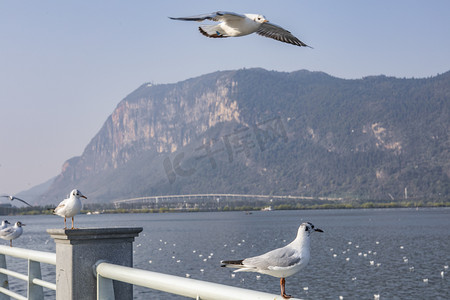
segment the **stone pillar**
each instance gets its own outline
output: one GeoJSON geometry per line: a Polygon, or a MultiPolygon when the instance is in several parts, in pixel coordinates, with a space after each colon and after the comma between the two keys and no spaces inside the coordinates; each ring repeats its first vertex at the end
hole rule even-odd
{"type": "MultiPolygon", "coordinates": [[[[133,251],[132,244],[135,237],[144,229],[141,227],[135,227],[131,228],[90,228],[70,230],[66,229],[48,229],[47,231],[54,240],[56,244],[56,299],[61,300],[96,299],[96,278],[93,272],[93,265],[100,260],[104,260],[110,263],[126,266],[133,267],[133,251]]],[[[132,286],[128,284],[119,282],[114,282],[114,290],[116,299],[133,300],[133,295],[132,286]]]]}

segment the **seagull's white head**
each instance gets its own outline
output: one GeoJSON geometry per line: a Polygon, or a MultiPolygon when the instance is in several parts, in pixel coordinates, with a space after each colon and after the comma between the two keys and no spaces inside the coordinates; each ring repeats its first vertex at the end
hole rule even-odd
{"type": "Polygon", "coordinates": [[[298,233],[300,235],[305,235],[309,237],[310,236],[312,232],[322,232],[324,231],[318,228],[314,228],[316,227],[311,223],[309,222],[305,222],[300,225],[298,233]]]}
{"type": "Polygon", "coordinates": [[[15,226],[18,227],[26,226],[26,224],[24,224],[19,221],[15,223],[15,226]]]}
{"type": "Polygon", "coordinates": [[[88,198],[82,194],[79,190],[75,189],[73,191],[72,189],[71,196],[79,198],[80,197],[86,199],[88,198]]]}
{"type": "Polygon", "coordinates": [[[257,23],[261,23],[261,24],[269,21],[262,15],[256,14],[246,14],[246,16],[252,20],[257,23]]]}

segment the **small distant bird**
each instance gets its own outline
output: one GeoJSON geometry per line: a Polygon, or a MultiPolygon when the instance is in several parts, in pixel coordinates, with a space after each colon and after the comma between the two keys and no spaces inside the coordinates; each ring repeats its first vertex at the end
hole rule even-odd
{"type": "Polygon", "coordinates": [[[64,229],[67,229],[66,222],[66,218],[72,218],[72,225],[71,229],[75,229],[74,226],[74,216],[80,213],[81,210],[83,205],[80,199],[81,198],[87,199],[87,197],[82,194],[79,190],[75,189],[70,193],[70,197],[64,200],[54,209],[53,213],[62,217],[64,217],[64,229]]]}
{"type": "Polygon", "coordinates": [[[0,226],[0,230],[7,228],[8,224],[10,224],[10,222],[6,220],[3,220],[0,226]]]}
{"type": "Polygon", "coordinates": [[[4,197],[9,199],[11,201],[17,200],[20,201],[29,206],[31,207],[33,206],[29,204],[29,203],[22,199],[18,198],[14,196],[8,195],[4,195],[0,196],[0,197],[4,197]]]}
{"type": "Polygon", "coordinates": [[[295,274],[304,268],[308,263],[310,259],[310,235],[314,232],[323,232],[321,229],[315,228],[313,224],[308,222],[301,224],[298,230],[297,236],[294,241],[284,247],[273,250],[259,256],[247,258],[242,260],[230,261],[221,261],[222,267],[239,268],[233,272],[239,272],[243,271],[248,272],[255,272],[280,278],[281,297],[288,299],[292,296],[285,294],[285,278],[295,274]]]}
{"type": "Polygon", "coordinates": [[[214,25],[204,25],[199,27],[199,31],[204,35],[211,38],[217,38],[236,37],[248,35],[256,32],[257,34],[283,42],[299,46],[308,46],[293,35],[292,33],[277,25],[269,22],[263,15],[257,14],[240,14],[232,12],[219,11],[208,14],[204,14],[188,17],[168,17],[173,20],[192,21],[200,21],[209,20],[221,23],[214,25]]]}
{"type": "Polygon", "coordinates": [[[22,226],[25,226],[25,224],[23,224],[19,221],[18,223],[17,221],[13,227],[7,227],[1,230],[0,231],[0,238],[11,241],[10,242],[10,247],[12,247],[12,240],[16,239],[22,235],[23,231],[22,226]]]}

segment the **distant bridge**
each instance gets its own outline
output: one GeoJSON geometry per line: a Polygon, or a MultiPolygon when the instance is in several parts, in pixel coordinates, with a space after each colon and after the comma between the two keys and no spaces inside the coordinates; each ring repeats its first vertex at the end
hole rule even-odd
{"type": "Polygon", "coordinates": [[[275,195],[261,195],[239,194],[188,194],[186,195],[169,195],[153,196],[141,197],[119,200],[113,201],[116,208],[119,208],[126,205],[131,204],[137,205],[170,203],[197,202],[215,202],[219,203],[222,201],[265,201],[288,200],[317,200],[340,201],[344,198],[322,197],[290,196],[292,195],[283,196],[275,195]]]}

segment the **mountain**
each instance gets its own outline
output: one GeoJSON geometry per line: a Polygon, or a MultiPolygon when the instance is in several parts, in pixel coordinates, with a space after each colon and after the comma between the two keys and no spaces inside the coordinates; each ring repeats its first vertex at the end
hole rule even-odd
{"type": "Polygon", "coordinates": [[[405,79],[382,76],[373,76],[355,80],[340,79],[321,72],[298,71],[289,73],[270,71],[262,69],[242,69],[216,72],[173,84],[144,84],[123,99],[79,157],[73,157],[64,163],[62,171],[40,199],[40,203],[55,203],[77,186],[93,202],[107,202],[135,197],[168,194],[214,193],[241,193],[341,197],[351,199],[403,199],[406,187],[408,198],[419,199],[449,198],[450,192],[450,72],[429,78],[417,79],[405,79]]]}
{"type": "Polygon", "coordinates": [[[27,190],[25,190],[15,195],[17,197],[23,199],[29,203],[34,204],[38,202],[42,194],[46,192],[54,182],[55,178],[51,178],[45,182],[38,185],[34,186],[27,190]]]}

